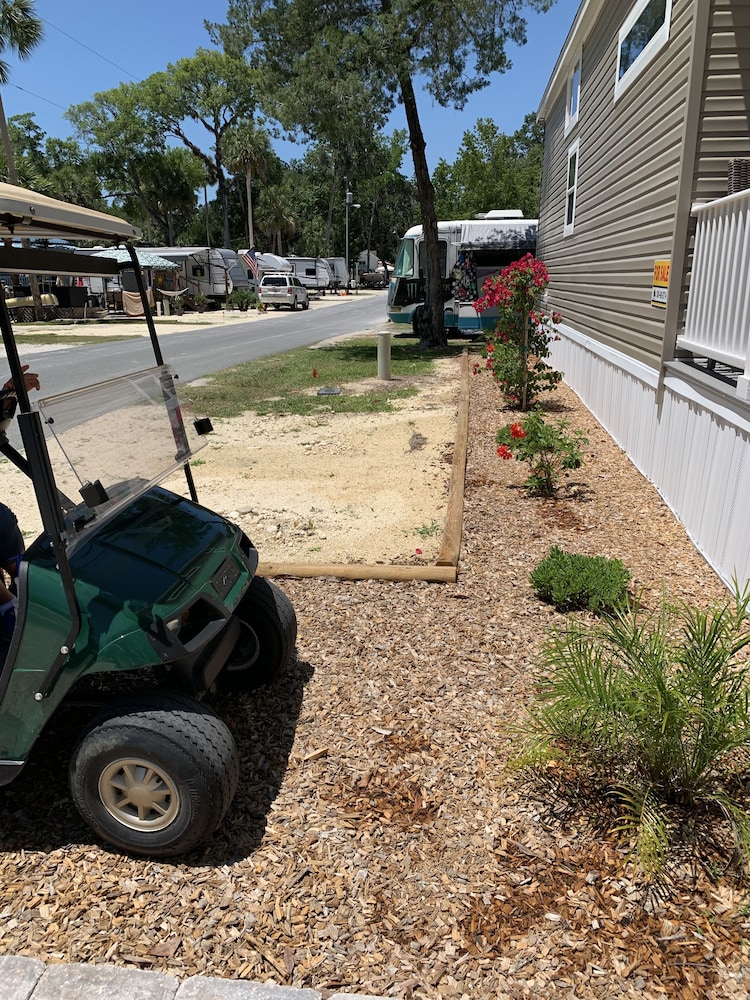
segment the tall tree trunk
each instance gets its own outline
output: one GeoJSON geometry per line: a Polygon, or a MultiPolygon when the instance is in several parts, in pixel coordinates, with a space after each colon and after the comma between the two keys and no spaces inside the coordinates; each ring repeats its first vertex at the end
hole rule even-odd
{"type": "Polygon", "coordinates": [[[326,222],[326,234],[325,238],[327,251],[327,255],[331,256],[333,218],[338,180],[335,166],[332,171],[328,210],[326,222]]]}
{"type": "Polygon", "coordinates": [[[223,247],[230,248],[230,236],[228,210],[228,197],[225,179],[222,172],[218,174],[218,189],[222,213],[223,229],[223,247]]]}
{"type": "MultiPolygon", "coordinates": [[[[11,145],[3,103],[0,95],[0,129],[7,165],[9,182],[17,187],[19,183],[15,162],[13,150],[11,145]]],[[[30,274],[28,276],[32,296],[35,320],[44,320],[44,312],[38,280],[36,275],[30,274]]],[[[29,248],[31,244],[28,238],[22,238],[21,243],[24,248],[29,248]]]]}
{"type": "Polygon", "coordinates": [[[248,246],[250,249],[255,248],[252,201],[252,169],[249,165],[246,169],[246,175],[245,179],[246,183],[247,209],[248,235],[248,246]]]}
{"type": "Polygon", "coordinates": [[[444,319],[442,286],[437,221],[434,204],[434,188],[431,181],[425,153],[426,145],[421,127],[413,84],[410,76],[403,74],[399,78],[402,99],[408,127],[416,180],[425,248],[425,305],[417,321],[420,340],[420,349],[424,350],[447,345],[444,319]]]}

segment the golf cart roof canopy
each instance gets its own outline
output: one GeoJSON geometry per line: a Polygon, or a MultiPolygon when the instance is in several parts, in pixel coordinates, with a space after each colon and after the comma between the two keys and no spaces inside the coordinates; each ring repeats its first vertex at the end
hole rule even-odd
{"type": "Polygon", "coordinates": [[[35,192],[7,184],[0,184],[0,238],[18,237],[39,238],[64,237],[68,239],[130,241],[140,238],[141,232],[138,228],[117,217],[57,200],[35,192]]]}
{"type": "MultiPolygon", "coordinates": [[[[61,238],[67,240],[91,240],[121,243],[138,239],[142,233],[138,228],[117,217],[50,198],[44,195],[15,186],[0,183],[0,240],[61,238]]],[[[79,276],[83,274],[105,276],[111,276],[118,273],[118,263],[112,260],[96,259],[69,251],[0,245],[0,271],[4,273],[23,273],[79,276]]]]}

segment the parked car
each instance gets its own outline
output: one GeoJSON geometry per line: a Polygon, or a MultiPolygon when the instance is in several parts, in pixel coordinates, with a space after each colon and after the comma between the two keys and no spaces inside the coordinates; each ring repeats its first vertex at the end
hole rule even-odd
{"type": "Polygon", "coordinates": [[[303,310],[309,309],[309,294],[307,289],[294,274],[286,273],[270,273],[262,276],[258,290],[260,301],[265,306],[272,305],[277,310],[283,305],[289,306],[290,310],[295,310],[300,304],[303,310]]]}

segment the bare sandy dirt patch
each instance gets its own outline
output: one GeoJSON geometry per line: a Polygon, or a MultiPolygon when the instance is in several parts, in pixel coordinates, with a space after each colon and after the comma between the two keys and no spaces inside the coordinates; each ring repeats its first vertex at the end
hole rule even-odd
{"type": "MultiPolygon", "coordinates": [[[[200,503],[240,524],[260,551],[262,561],[317,563],[433,563],[437,556],[445,518],[456,424],[459,375],[459,359],[436,361],[435,375],[394,378],[387,384],[392,388],[414,388],[417,394],[397,402],[392,413],[334,413],[324,408],[313,417],[244,415],[235,419],[214,420],[214,431],[191,465],[200,503]]],[[[25,537],[30,540],[42,529],[37,507],[29,481],[2,458],[4,502],[16,512],[25,537]]],[[[365,392],[385,385],[374,379],[340,387],[343,392],[365,392]]],[[[187,495],[185,477],[179,472],[164,484],[180,494],[187,495]]]]}
{"type": "MultiPolygon", "coordinates": [[[[252,413],[228,420],[214,421],[215,431],[192,467],[201,503],[240,524],[259,549],[263,560],[326,563],[363,563],[434,562],[440,545],[446,508],[456,425],[459,367],[457,358],[436,362],[436,375],[394,378],[388,388],[414,388],[417,394],[397,402],[393,413],[336,413],[324,409],[314,416],[258,416],[252,413]]],[[[340,387],[344,393],[376,390],[385,384],[374,379],[340,387]]],[[[178,490],[179,479],[166,484],[178,490]]]]}

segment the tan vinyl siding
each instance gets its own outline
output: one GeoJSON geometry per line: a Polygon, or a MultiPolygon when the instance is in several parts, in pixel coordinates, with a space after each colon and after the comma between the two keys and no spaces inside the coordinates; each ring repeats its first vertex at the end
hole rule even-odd
{"type": "Polygon", "coordinates": [[[693,201],[708,201],[727,195],[727,175],[729,160],[736,157],[750,158],[750,3],[733,0],[711,0],[711,13],[704,76],[703,96],[693,190],[693,201]]]}
{"type": "MultiPolygon", "coordinates": [[[[712,201],[728,194],[728,169],[730,160],[736,157],[750,158],[750,4],[744,0],[710,0],[709,27],[703,58],[696,60],[695,73],[702,73],[702,93],[698,118],[696,153],[691,182],[691,203],[712,201]]],[[[677,321],[677,332],[683,331],[689,295],[695,225],[695,219],[691,218],[688,226],[680,289],[680,305],[677,321]]],[[[675,277],[671,280],[675,291],[678,286],[675,277]]]]}
{"type": "Polygon", "coordinates": [[[619,29],[632,7],[632,0],[609,1],[583,44],[579,124],[563,137],[565,90],[558,94],[546,121],[544,189],[540,218],[540,254],[551,272],[549,306],[562,312],[564,323],[655,369],[660,367],[665,313],[650,304],[654,260],[671,256],[692,29],[692,0],[674,0],[669,42],[615,103],[614,94],[619,29]],[[567,150],[576,138],[580,141],[575,229],[572,235],[563,236],[567,150]]]}

